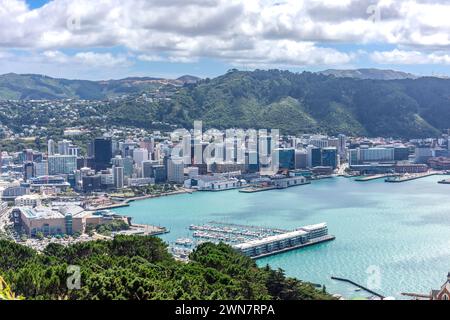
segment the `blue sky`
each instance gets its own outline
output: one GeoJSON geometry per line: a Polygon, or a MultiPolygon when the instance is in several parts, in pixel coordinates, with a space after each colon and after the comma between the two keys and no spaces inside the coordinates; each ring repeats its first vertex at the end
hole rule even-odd
{"type": "Polygon", "coordinates": [[[185,74],[212,77],[222,74],[232,67],[245,70],[276,68],[297,71],[317,71],[332,68],[340,69],[369,68],[393,69],[421,75],[450,75],[450,2],[442,0],[429,1],[409,0],[349,0],[345,1],[313,0],[256,0],[252,1],[236,0],[167,0],[127,1],[107,0],[0,0],[0,73],[41,73],[57,77],[93,79],[105,79],[132,76],[157,76],[174,78],[185,74]]]}

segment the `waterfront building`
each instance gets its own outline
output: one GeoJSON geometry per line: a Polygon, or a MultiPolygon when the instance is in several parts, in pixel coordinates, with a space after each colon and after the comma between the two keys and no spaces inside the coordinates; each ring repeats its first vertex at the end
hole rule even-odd
{"type": "Polygon", "coordinates": [[[199,176],[199,168],[197,167],[188,167],[187,169],[186,167],[187,174],[190,179],[192,179],[194,177],[199,176]]]}
{"type": "Polygon", "coordinates": [[[440,158],[430,158],[428,161],[428,165],[429,163],[430,167],[436,170],[450,170],[450,158],[438,157],[440,158]]]}
{"type": "Polygon", "coordinates": [[[241,182],[235,178],[228,178],[221,175],[217,175],[215,176],[198,176],[191,179],[186,180],[184,184],[185,188],[191,188],[196,189],[200,191],[223,191],[228,190],[235,189],[241,186],[241,182]]]}
{"type": "Polygon", "coordinates": [[[251,258],[258,258],[275,254],[281,252],[292,250],[309,245],[326,241],[333,240],[334,237],[328,235],[328,229],[326,223],[323,223],[315,225],[302,227],[294,231],[247,242],[232,246],[234,249],[251,258]]]}
{"type": "Polygon", "coordinates": [[[336,169],[338,166],[338,153],[337,148],[333,147],[329,147],[327,148],[323,148],[322,151],[322,166],[333,167],[331,168],[336,169]]]}
{"type": "Polygon", "coordinates": [[[295,153],[295,169],[306,169],[308,166],[308,152],[305,150],[296,150],[295,153]]]}
{"type": "Polygon", "coordinates": [[[110,165],[110,164],[112,157],[112,142],[111,138],[96,138],[93,143],[94,147],[94,161],[95,171],[99,171],[107,169],[110,165]]]}
{"type": "Polygon", "coordinates": [[[313,146],[309,146],[307,147],[308,157],[308,167],[310,168],[317,167],[322,165],[322,153],[320,148],[318,147],[313,146]]]}
{"type": "Polygon", "coordinates": [[[385,162],[394,161],[394,148],[382,148],[379,147],[375,148],[360,148],[359,153],[359,162],[385,162]]]}
{"type": "Polygon", "coordinates": [[[167,180],[167,173],[166,169],[164,165],[154,165],[152,169],[153,171],[153,177],[155,181],[156,184],[163,183],[165,183],[167,180]]]}
{"type": "Polygon", "coordinates": [[[430,296],[431,296],[431,300],[444,300],[449,301],[450,299],[450,272],[449,272],[447,277],[447,281],[443,284],[439,290],[432,290],[430,296]]]}
{"type": "Polygon", "coordinates": [[[404,161],[409,160],[409,156],[410,152],[409,153],[409,148],[404,146],[397,146],[395,147],[394,148],[394,160],[397,161],[404,161]]]}
{"type": "Polygon", "coordinates": [[[136,187],[147,186],[153,184],[155,184],[155,179],[153,178],[128,178],[127,181],[127,185],[130,187],[136,187]]]}
{"type": "Polygon", "coordinates": [[[272,162],[275,166],[276,162],[275,157],[278,157],[278,166],[279,170],[291,170],[295,169],[295,149],[293,148],[278,148],[274,150],[273,155],[272,162]]]}
{"type": "Polygon", "coordinates": [[[77,158],[76,156],[66,155],[54,155],[48,157],[48,169],[49,175],[69,174],[74,172],[77,168],[77,158]]]}
{"type": "Polygon", "coordinates": [[[167,178],[169,182],[177,183],[180,184],[184,183],[184,164],[182,160],[182,158],[172,158],[167,160],[167,178]]]}
{"type": "Polygon", "coordinates": [[[289,177],[281,176],[283,177],[279,178],[272,179],[271,184],[275,186],[278,189],[285,189],[290,187],[302,185],[307,184],[309,183],[305,177],[303,176],[297,176],[289,177]]]}
{"type": "Polygon", "coordinates": [[[430,158],[432,158],[434,154],[433,153],[433,149],[430,147],[424,147],[420,146],[415,148],[415,162],[418,163],[422,163],[426,164],[430,158]]]}

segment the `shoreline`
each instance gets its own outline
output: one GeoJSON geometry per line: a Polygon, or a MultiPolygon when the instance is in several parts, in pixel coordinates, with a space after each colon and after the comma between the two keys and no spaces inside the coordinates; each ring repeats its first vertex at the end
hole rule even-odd
{"type": "Polygon", "coordinates": [[[132,202],[151,199],[164,197],[185,194],[191,194],[197,190],[187,189],[181,189],[183,190],[178,190],[170,192],[157,195],[147,195],[134,197],[125,199],[121,202],[96,208],[92,208],[92,210],[103,210],[116,209],[125,207],[129,207],[132,202]]]}

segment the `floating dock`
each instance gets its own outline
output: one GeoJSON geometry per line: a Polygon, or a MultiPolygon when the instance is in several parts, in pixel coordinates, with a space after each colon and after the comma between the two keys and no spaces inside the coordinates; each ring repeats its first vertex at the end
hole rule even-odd
{"type": "Polygon", "coordinates": [[[334,240],[336,236],[328,235],[328,228],[326,223],[322,223],[316,225],[306,226],[293,231],[260,239],[250,241],[239,244],[233,246],[233,248],[239,251],[243,254],[253,259],[257,259],[297,249],[316,244],[329,241],[334,240]]]}

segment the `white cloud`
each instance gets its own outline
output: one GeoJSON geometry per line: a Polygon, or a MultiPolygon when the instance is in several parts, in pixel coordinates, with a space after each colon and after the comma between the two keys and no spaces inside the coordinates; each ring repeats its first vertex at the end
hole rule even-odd
{"type": "Polygon", "coordinates": [[[400,64],[407,65],[430,64],[439,64],[446,65],[450,64],[450,55],[443,52],[425,53],[418,51],[407,51],[395,49],[391,51],[375,52],[371,54],[371,59],[377,63],[382,64],[400,64]]]}
{"type": "MultiPolygon", "coordinates": [[[[350,43],[361,44],[382,43],[409,49],[409,54],[392,53],[399,59],[427,61],[446,61],[442,52],[450,49],[450,2],[446,0],[339,0],[286,0],[281,2],[274,0],[55,0],[41,8],[32,11],[27,7],[24,0],[0,0],[0,49],[17,48],[55,53],[54,60],[60,63],[64,61],[76,61],[89,65],[102,63],[106,66],[126,63],[126,58],[88,53],[66,57],[56,53],[66,48],[90,51],[92,47],[122,47],[134,53],[137,58],[144,61],[194,62],[203,57],[221,59],[232,64],[301,66],[308,65],[339,65],[351,63],[359,54],[342,52],[331,47],[336,43],[350,43]],[[438,53],[422,53],[425,49],[434,50],[438,53]]],[[[384,55],[377,53],[372,56],[377,61],[382,61],[384,55]]]]}

